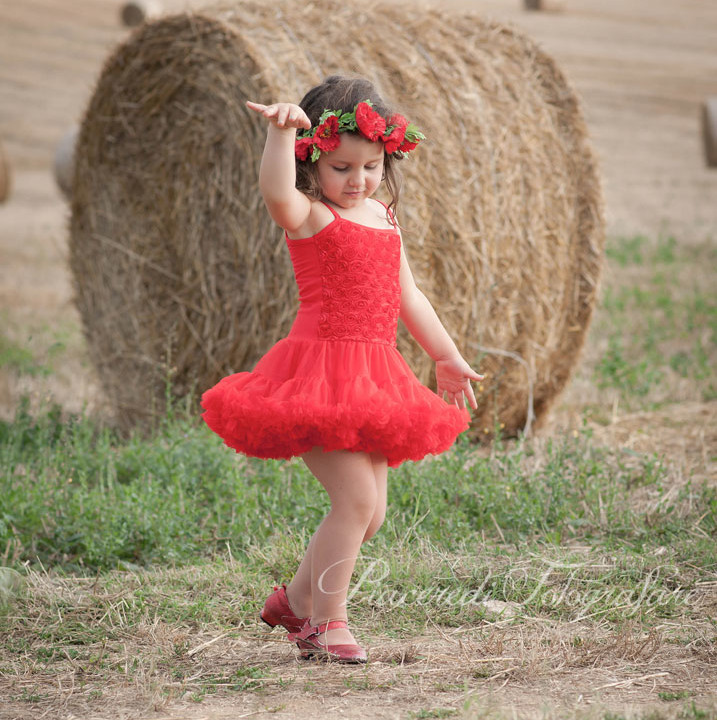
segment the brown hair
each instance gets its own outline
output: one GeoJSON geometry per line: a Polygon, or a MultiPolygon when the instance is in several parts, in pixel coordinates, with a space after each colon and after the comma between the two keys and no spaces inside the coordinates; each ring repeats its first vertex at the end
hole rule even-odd
{"type": "MultiPolygon", "coordinates": [[[[372,83],[364,78],[333,75],[328,77],[320,84],[309,90],[299,104],[306,113],[314,127],[318,125],[320,116],[326,109],[351,113],[359,102],[370,100],[375,111],[388,121],[394,112],[381,97],[372,83]]],[[[310,158],[305,161],[296,160],[296,187],[306,195],[317,200],[322,197],[316,165],[310,158]]],[[[402,183],[402,176],[396,165],[398,158],[384,152],[384,177],[386,188],[390,197],[389,210],[395,215],[402,183]]]]}

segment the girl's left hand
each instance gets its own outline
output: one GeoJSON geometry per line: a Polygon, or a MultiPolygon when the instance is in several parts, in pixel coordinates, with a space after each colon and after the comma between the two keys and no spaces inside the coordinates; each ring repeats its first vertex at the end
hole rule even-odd
{"type": "Polygon", "coordinates": [[[478,404],[470,381],[482,381],[484,377],[473,370],[461,356],[436,361],[436,371],[437,393],[450,403],[456,405],[462,409],[466,406],[466,397],[471,408],[476,409],[478,404]]]}

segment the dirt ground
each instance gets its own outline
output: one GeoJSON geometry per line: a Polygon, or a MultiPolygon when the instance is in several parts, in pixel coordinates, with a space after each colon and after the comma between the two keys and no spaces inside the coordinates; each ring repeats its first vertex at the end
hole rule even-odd
{"type": "MultiPolygon", "coordinates": [[[[717,2],[702,0],[565,0],[561,12],[525,12],[521,0],[440,0],[442,8],[474,10],[521,27],[555,57],[579,93],[603,174],[609,235],[674,235],[679,243],[717,242],[717,170],[705,166],[700,125],[701,102],[717,93],[717,2]]],[[[64,361],[49,374],[28,373],[19,379],[0,368],[0,417],[10,417],[21,394],[51,395],[69,410],[102,408],[102,397],[86,357],[78,316],[72,304],[72,283],[66,264],[67,207],[53,179],[52,168],[55,147],[66,132],[79,121],[105,57],[128,32],[118,24],[120,0],[0,0],[0,138],[12,172],[11,198],[0,208],[0,322],[5,336],[31,349],[40,362],[61,347],[64,361]]],[[[380,689],[382,672],[395,678],[395,661],[408,651],[382,644],[369,670],[301,667],[268,634],[219,643],[207,652],[287,663],[287,676],[294,685],[289,705],[281,688],[235,696],[230,700],[206,700],[199,705],[159,702],[155,708],[136,709],[130,687],[109,717],[139,717],[159,720],[282,717],[406,718],[406,711],[430,707],[461,708],[467,694],[450,667],[486,651],[485,635],[453,637],[449,632],[426,641],[414,640],[422,659],[401,666],[401,679],[380,689]],[[368,674],[373,691],[357,692],[368,674]],[[445,691],[437,692],[436,681],[444,681],[445,691]]],[[[570,717],[593,706],[618,707],[624,715],[654,699],[654,687],[679,688],[684,680],[702,698],[715,694],[714,656],[696,657],[687,651],[673,662],[668,678],[656,652],[652,670],[630,674],[629,656],[644,650],[626,648],[626,661],[613,669],[578,657],[552,627],[525,627],[506,637],[477,700],[477,707],[501,707],[507,716],[570,717]],[[524,677],[510,665],[510,657],[524,656],[527,635],[536,648],[544,635],[548,652],[533,659],[541,671],[524,677]],[[556,648],[563,648],[563,662],[555,661],[556,648]]],[[[685,438],[667,449],[688,473],[697,467],[703,477],[715,472],[717,405],[694,402],[681,405],[678,411],[617,417],[603,432],[606,442],[634,444],[635,449],[654,448],[659,439],[673,438],[670,428],[679,420],[685,438]]],[[[579,404],[579,398],[568,389],[563,405],[579,404]]],[[[80,717],[58,707],[56,718],[80,717]]],[[[89,709],[82,717],[106,717],[89,709]]]]}

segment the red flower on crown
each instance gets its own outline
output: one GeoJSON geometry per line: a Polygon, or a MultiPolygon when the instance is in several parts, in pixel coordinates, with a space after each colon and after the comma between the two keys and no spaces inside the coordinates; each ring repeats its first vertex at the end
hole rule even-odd
{"type": "Polygon", "coordinates": [[[312,139],[312,143],[322,151],[329,152],[336,150],[340,146],[339,127],[338,119],[335,115],[331,115],[321,124],[317,128],[312,139]]]}
{"type": "Polygon", "coordinates": [[[388,154],[394,153],[404,142],[405,135],[408,122],[402,115],[395,114],[388,120],[388,127],[395,126],[388,135],[383,135],[383,140],[385,144],[385,149],[388,154]]]}
{"type": "Polygon", "coordinates": [[[355,113],[357,127],[364,136],[371,141],[374,142],[384,135],[386,128],[386,120],[378,113],[366,102],[362,102],[357,105],[355,113]]]}
{"type": "Polygon", "coordinates": [[[419,141],[413,142],[407,140],[402,143],[398,149],[400,152],[405,153],[409,152],[417,147],[419,141]]]}
{"type": "Polygon", "coordinates": [[[398,154],[398,158],[415,148],[425,137],[417,127],[407,121],[405,117],[399,114],[392,115],[388,121],[373,109],[369,100],[357,104],[352,113],[339,110],[325,110],[321,116],[319,126],[297,133],[301,136],[295,141],[295,154],[298,160],[305,161],[309,159],[315,163],[323,152],[332,152],[340,146],[340,133],[357,131],[370,142],[382,141],[387,154],[398,154]]]}
{"type": "Polygon", "coordinates": [[[312,148],[314,141],[313,137],[304,137],[295,141],[295,154],[298,159],[305,162],[308,158],[312,148]]]}

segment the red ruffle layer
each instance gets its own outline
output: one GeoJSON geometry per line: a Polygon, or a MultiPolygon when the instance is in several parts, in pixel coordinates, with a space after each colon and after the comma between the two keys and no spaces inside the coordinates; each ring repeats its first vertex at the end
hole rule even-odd
{"type": "Polygon", "coordinates": [[[209,427],[221,437],[228,446],[248,455],[264,458],[287,458],[299,455],[317,446],[327,451],[340,449],[379,453],[385,456],[391,466],[445,451],[468,426],[469,412],[448,404],[419,382],[397,349],[390,345],[370,342],[302,340],[289,337],[278,342],[259,362],[253,371],[238,373],[224,378],[202,396],[203,417],[209,427]]]}

